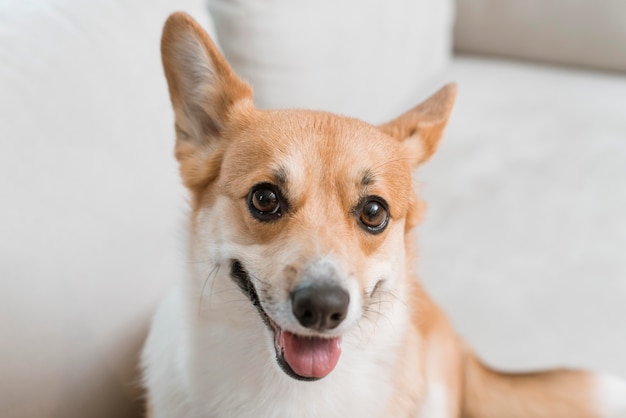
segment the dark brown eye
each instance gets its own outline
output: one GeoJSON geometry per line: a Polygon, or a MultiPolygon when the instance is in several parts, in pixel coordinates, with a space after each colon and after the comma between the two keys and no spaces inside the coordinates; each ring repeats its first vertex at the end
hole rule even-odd
{"type": "Polygon", "coordinates": [[[255,209],[259,211],[259,212],[272,213],[279,209],[279,204],[278,199],[276,195],[273,191],[266,189],[262,189],[254,192],[252,198],[252,203],[255,209]]]}
{"type": "Polygon", "coordinates": [[[283,200],[276,186],[268,183],[262,183],[253,187],[248,196],[248,205],[250,213],[256,218],[261,221],[270,221],[279,218],[285,210],[283,200]]]}
{"type": "Polygon", "coordinates": [[[389,211],[386,203],[382,198],[375,196],[368,196],[360,202],[358,213],[359,221],[363,228],[369,232],[374,234],[382,232],[387,226],[389,218],[389,211]]]}

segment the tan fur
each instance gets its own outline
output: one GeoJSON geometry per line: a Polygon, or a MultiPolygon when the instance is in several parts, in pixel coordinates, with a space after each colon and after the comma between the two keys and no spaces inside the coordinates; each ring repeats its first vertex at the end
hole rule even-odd
{"type": "Polygon", "coordinates": [[[435,152],[442,136],[454,103],[457,89],[455,84],[448,84],[428,99],[397,118],[378,127],[381,131],[403,142],[404,147],[411,159],[414,166],[421,164],[428,160],[435,152]]]}
{"type": "Polygon", "coordinates": [[[494,418],[503,416],[501,411],[507,411],[506,416],[512,418],[534,417],[539,418],[565,417],[572,418],[597,418],[601,416],[592,408],[593,400],[590,395],[593,382],[589,374],[581,371],[561,370],[534,373],[504,374],[491,370],[479,362],[469,351],[466,355],[464,371],[465,375],[464,418],[494,418]]]}
{"type": "MultiPolygon", "coordinates": [[[[562,371],[519,375],[500,374],[483,366],[457,337],[445,315],[428,296],[412,272],[412,229],[422,218],[424,206],[414,191],[410,171],[431,157],[437,148],[456,96],[456,86],[450,83],[429,99],[396,119],[377,128],[360,121],[320,112],[300,111],[261,111],[253,107],[251,88],[235,75],[204,31],[189,16],[179,13],[171,16],[165,26],[162,44],[163,63],[176,116],[176,153],[184,183],[191,190],[193,229],[203,229],[197,218],[200,209],[214,205],[219,195],[227,201],[235,238],[246,244],[263,246],[272,257],[285,266],[282,272],[288,286],[297,276],[305,260],[291,257],[285,250],[297,244],[304,255],[316,251],[335,254],[348,265],[361,266],[378,253],[398,250],[387,246],[386,241],[393,228],[402,228],[407,253],[406,282],[402,283],[410,313],[410,326],[400,350],[395,368],[394,394],[387,408],[387,417],[415,417],[430,391],[429,382],[438,381],[445,385],[450,416],[468,418],[595,418],[588,396],[590,381],[586,373],[562,371]],[[251,186],[261,182],[280,184],[286,171],[290,182],[283,186],[289,203],[295,209],[288,222],[260,223],[251,217],[245,202],[251,186]],[[378,194],[390,203],[390,227],[378,235],[364,233],[355,223],[352,211],[360,195],[378,194]],[[210,58],[210,68],[197,67],[189,76],[189,55],[202,51],[210,58]]],[[[366,277],[355,267],[354,277],[366,277]]],[[[365,290],[369,284],[361,281],[360,286],[365,290]]]]}

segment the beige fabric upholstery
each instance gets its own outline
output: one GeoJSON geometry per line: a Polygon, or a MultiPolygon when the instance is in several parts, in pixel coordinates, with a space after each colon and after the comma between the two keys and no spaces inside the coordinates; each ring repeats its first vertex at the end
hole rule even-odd
{"type": "Polygon", "coordinates": [[[159,48],[161,28],[169,13],[181,7],[205,23],[208,17],[202,0],[4,0],[0,6],[0,418],[125,418],[135,416],[142,410],[137,373],[138,354],[153,309],[165,289],[182,271],[178,235],[185,194],[179,184],[173,153],[173,117],[162,72],[159,48]]]}
{"type": "Polygon", "coordinates": [[[620,0],[457,0],[457,21],[454,38],[456,51],[476,53],[535,60],[551,63],[575,65],[622,72],[626,71],[626,1],[620,0]]]}

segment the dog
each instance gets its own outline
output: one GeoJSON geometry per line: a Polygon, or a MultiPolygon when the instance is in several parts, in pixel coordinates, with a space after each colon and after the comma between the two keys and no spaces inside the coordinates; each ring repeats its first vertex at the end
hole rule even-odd
{"type": "Polygon", "coordinates": [[[412,231],[424,214],[424,205],[416,193],[412,172],[431,157],[436,150],[455,101],[456,85],[450,84],[398,118],[380,126],[328,113],[302,110],[259,110],[254,107],[252,88],[235,74],[206,33],[187,14],[175,13],[165,23],[161,46],[163,63],[175,116],[176,143],[175,152],[183,182],[190,192],[189,261],[185,279],[166,297],[155,315],[142,356],[143,379],[147,392],[148,416],[155,418],[246,417],[580,418],[626,417],[626,384],[616,378],[582,371],[559,370],[524,374],[501,373],[484,366],[457,335],[444,314],[428,296],[415,276],[412,231]]]}

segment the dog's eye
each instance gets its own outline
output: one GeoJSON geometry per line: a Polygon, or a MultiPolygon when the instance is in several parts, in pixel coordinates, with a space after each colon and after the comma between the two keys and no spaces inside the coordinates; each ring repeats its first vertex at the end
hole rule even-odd
{"type": "Polygon", "coordinates": [[[358,220],[362,227],[369,232],[375,234],[382,232],[387,226],[389,218],[389,213],[387,203],[381,198],[377,196],[369,196],[364,199],[361,202],[358,206],[358,220]]]}
{"type": "Polygon", "coordinates": [[[264,222],[271,221],[280,217],[284,210],[284,201],[276,186],[268,183],[262,183],[253,187],[250,192],[248,198],[248,205],[250,213],[259,220],[264,222]]]}

